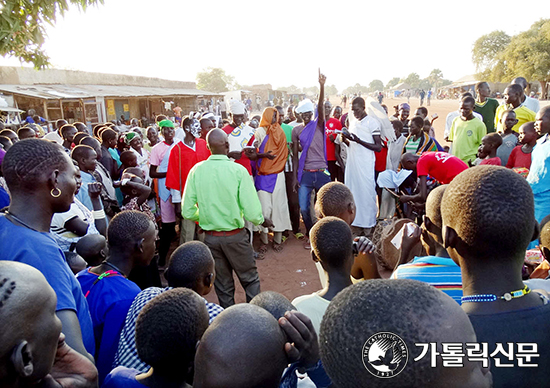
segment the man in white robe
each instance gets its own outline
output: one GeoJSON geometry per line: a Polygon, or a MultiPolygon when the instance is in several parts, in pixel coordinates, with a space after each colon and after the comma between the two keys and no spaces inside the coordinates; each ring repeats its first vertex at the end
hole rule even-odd
{"type": "Polygon", "coordinates": [[[356,205],[356,217],[352,224],[354,235],[363,235],[370,236],[375,225],[378,210],[375,185],[375,153],[381,150],[380,122],[375,118],[367,115],[365,108],[365,100],[357,96],[352,102],[352,112],[349,116],[350,125],[349,132],[343,132],[344,136],[349,142],[344,182],[350,189],[353,194],[356,205]]]}

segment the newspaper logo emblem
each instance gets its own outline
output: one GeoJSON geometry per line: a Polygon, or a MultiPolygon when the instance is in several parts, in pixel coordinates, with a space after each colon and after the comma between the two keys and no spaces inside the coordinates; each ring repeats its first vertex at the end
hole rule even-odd
{"type": "Polygon", "coordinates": [[[408,348],[402,338],[395,334],[390,332],[380,332],[373,335],[364,343],[362,351],[362,358],[364,367],[373,375],[380,378],[391,378],[396,376],[404,370],[408,360],[408,348]]]}

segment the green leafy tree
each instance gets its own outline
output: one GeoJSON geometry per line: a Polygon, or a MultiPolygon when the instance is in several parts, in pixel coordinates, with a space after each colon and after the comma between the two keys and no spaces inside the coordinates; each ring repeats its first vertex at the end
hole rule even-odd
{"type": "Polygon", "coordinates": [[[290,85],[289,87],[281,87],[276,90],[285,91],[290,94],[300,94],[302,93],[302,89],[294,85],[290,85]]]}
{"type": "Polygon", "coordinates": [[[320,91],[318,86],[314,86],[310,87],[304,87],[303,90],[304,93],[309,96],[314,96],[319,94],[319,90],[320,91]]]}
{"type": "Polygon", "coordinates": [[[386,88],[390,88],[400,83],[400,78],[398,77],[394,77],[386,84],[386,88]]]}
{"type": "Polygon", "coordinates": [[[436,88],[441,85],[441,81],[443,80],[443,74],[441,70],[439,69],[433,69],[430,74],[426,79],[430,84],[430,87],[434,87],[436,88]]]}
{"type": "Polygon", "coordinates": [[[197,89],[205,90],[218,93],[228,91],[230,88],[233,89],[234,78],[226,74],[224,70],[220,68],[215,68],[209,67],[204,71],[198,73],[196,78],[197,82],[197,89]]]}
{"type": "Polygon", "coordinates": [[[495,31],[476,40],[472,52],[472,59],[478,71],[477,78],[495,82],[507,82],[518,76],[522,76],[529,80],[536,80],[540,82],[543,96],[547,93],[547,84],[550,80],[550,19],[541,19],[533,24],[530,29],[511,37],[500,31],[495,31]]]}
{"type": "Polygon", "coordinates": [[[410,85],[412,89],[413,88],[418,88],[420,84],[420,76],[416,73],[411,73],[404,79],[401,81],[410,85]]]}
{"type": "Polygon", "coordinates": [[[496,82],[501,81],[499,77],[503,76],[505,71],[504,68],[505,65],[502,60],[502,54],[510,42],[512,38],[502,31],[495,31],[482,36],[475,41],[472,51],[472,60],[476,68],[478,78],[496,82]]]}
{"type": "Polygon", "coordinates": [[[5,0],[1,0],[0,5],[0,55],[19,58],[23,62],[32,63],[37,70],[49,65],[49,58],[42,48],[46,35],[45,24],[54,25],[58,15],[63,16],[72,4],[85,11],[90,5],[103,4],[103,0],[5,0]]]}
{"type": "Polygon", "coordinates": [[[344,88],[343,94],[357,94],[361,93],[364,94],[369,92],[369,91],[368,87],[360,85],[361,84],[357,83],[353,86],[351,86],[345,89],[344,88]]]}
{"type": "Polygon", "coordinates": [[[518,76],[522,76],[530,80],[536,80],[540,82],[542,87],[542,96],[546,95],[547,88],[546,85],[550,80],[550,19],[542,19],[533,24],[530,29],[515,36],[513,36],[510,42],[501,55],[501,60],[506,65],[501,67],[504,72],[502,80],[509,81],[518,76]]]}
{"type": "Polygon", "coordinates": [[[325,95],[328,96],[334,96],[338,94],[338,90],[334,84],[326,86],[325,87],[325,95]]]}
{"type": "Polygon", "coordinates": [[[384,85],[382,81],[377,79],[370,82],[368,88],[370,92],[379,91],[383,91],[384,89],[384,85]]]}
{"type": "Polygon", "coordinates": [[[427,90],[432,88],[433,85],[429,79],[430,78],[425,78],[420,81],[418,88],[421,89],[427,90]]]}

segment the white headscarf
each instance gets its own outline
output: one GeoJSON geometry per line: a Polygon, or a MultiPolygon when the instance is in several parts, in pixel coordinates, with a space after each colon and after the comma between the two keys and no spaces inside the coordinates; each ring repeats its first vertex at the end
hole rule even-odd
{"type": "Polygon", "coordinates": [[[245,106],[241,101],[234,99],[230,101],[230,113],[234,114],[239,115],[245,114],[245,106]]]}
{"type": "Polygon", "coordinates": [[[313,112],[314,110],[314,106],[311,100],[307,99],[303,99],[298,105],[296,109],[297,114],[298,113],[313,112]]]}

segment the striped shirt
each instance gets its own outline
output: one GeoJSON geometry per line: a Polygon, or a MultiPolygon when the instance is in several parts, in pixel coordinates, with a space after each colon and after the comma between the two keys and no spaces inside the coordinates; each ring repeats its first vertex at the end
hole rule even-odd
{"type": "Polygon", "coordinates": [[[461,272],[460,268],[451,258],[447,258],[432,256],[415,257],[412,262],[398,266],[391,276],[392,279],[410,279],[420,281],[431,285],[445,293],[454,299],[457,303],[461,304],[462,288],[461,272]]]}
{"type": "MultiPolygon", "coordinates": [[[[128,312],[122,332],[119,340],[118,349],[113,364],[113,368],[120,366],[137,369],[142,373],[146,373],[151,367],[145,363],[139,358],[136,347],[135,336],[136,321],[139,314],[145,305],[152,299],[166,291],[172,289],[172,287],[161,288],[155,287],[150,287],[140,292],[135,298],[128,312]]],[[[215,317],[223,311],[223,308],[217,304],[208,302],[204,299],[209,315],[209,323],[211,323],[215,317]]]]}

